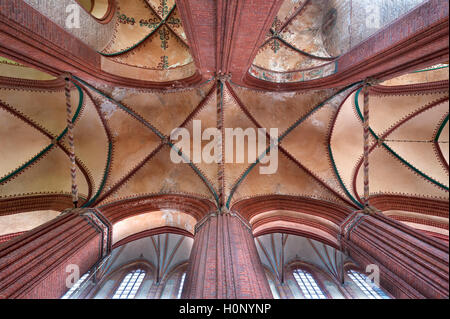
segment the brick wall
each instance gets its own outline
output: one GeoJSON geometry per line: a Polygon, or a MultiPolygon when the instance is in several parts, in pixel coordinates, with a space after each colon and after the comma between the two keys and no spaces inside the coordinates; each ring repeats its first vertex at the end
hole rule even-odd
{"type": "Polygon", "coordinates": [[[70,212],[61,215],[54,219],[26,233],[0,245],[0,298],[60,298],[67,289],[65,278],[69,275],[66,271],[66,266],[70,264],[78,265],[81,275],[88,270],[102,257],[102,234],[82,216],[77,212],[70,212]]]}
{"type": "Polygon", "coordinates": [[[228,215],[211,217],[199,228],[194,241],[194,245],[192,250],[182,297],[198,299],[207,298],[245,299],[254,298],[272,298],[272,294],[255,246],[251,232],[238,218],[228,215]]]}

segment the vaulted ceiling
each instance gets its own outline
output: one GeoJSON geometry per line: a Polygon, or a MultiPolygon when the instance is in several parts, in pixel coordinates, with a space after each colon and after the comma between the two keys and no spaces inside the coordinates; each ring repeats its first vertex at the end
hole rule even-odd
{"type": "MultiPolygon", "coordinates": [[[[229,207],[243,199],[268,195],[287,195],[318,199],[353,209],[362,206],[362,160],[363,148],[360,86],[356,85],[339,90],[331,89],[291,93],[262,92],[244,88],[228,83],[224,84],[222,97],[216,94],[218,83],[211,81],[196,88],[167,92],[119,88],[98,89],[84,81],[75,79],[71,94],[74,123],[75,148],[77,165],[77,182],[82,206],[100,206],[131,198],[165,194],[186,194],[210,200],[218,205],[222,202],[229,207]],[[272,175],[259,174],[261,163],[254,165],[248,162],[248,140],[245,144],[245,163],[208,164],[204,162],[194,163],[195,152],[191,146],[189,163],[174,164],[170,158],[171,141],[167,138],[175,127],[186,127],[193,134],[193,120],[201,120],[202,130],[213,127],[242,128],[277,128],[279,133],[278,171],[272,175]],[[219,177],[222,170],[224,175],[223,182],[219,177]]],[[[376,87],[370,95],[372,136],[370,182],[372,195],[393,194],[448,200],[448,89],[444,85],[438,90],[428,91],[419,82],[413,92],[398,91],[398,85],[376,87]]],[[[2,198],[43,194],[70,194],[71,187],[65,102],[63,87],[50,89],[0,87],[1,150],[0,193],[2,198]]],[[[448,69],[435,70],[437,79],[448,77],[448,69]]],[[[442,221],[438,227],[448,227],[448,221],[442,221]]]]}
{"type": "Polygon", "coordinates": [[[168,81],[187,77],[195,73],[195,67],[189,48],[179,12],[174,0],[142,0],[136,1],[120,0],[116,2],[117,7],[116,11],[117,19],[114,26],[113,34],[109,42],[100,52],[104,59],[103,63],[106,70],[125,76],[136,77],[136,74],[145,74],[148,79],[159,81],[168,81]]]}
{"type": "Polygon", "coordinates": [[[256,56],[250,69],[250,73],[257,78],[268,81],[281,83],[288,82],[298,82],[321,78],[334,74],[338,68],[338,58],[369,37],[382,27],[390,23],[423,2],[423,0],[408,0],[400,2],[380,1],[376,2],[364,0],[355,1],[351,0],[285,0],[282,4],[265,39],[256,56]]]}
{"type": "Polygon", "coordinates": [[[326,0],[318,1],[285,1],[276,16],[267,38],[263,44],[254,61],[254,65],[265,69],[282,72],[291,71],[310,68],[323,65],[328,61],[336,59],[328,53],[323,43],[322,28],[328,4],[326,0]]]}
{"type": "Polygon", "coordinates": [[[116,62],[127,65],[136,66],[142,68],[160,70],[183,66],[193,62],[192,60],[180,17],[174,0],[156,1],[157,0],[142,1],[133,1],[121,0],[117,2],[117,14],[118,18],[115,26],[113,38],[101,52],[103,55],[116,62]]]}
{"type": "MultiPolygon", "coordinates": [[[[336,245],[335,237],[340,223],[348,213],[362,207],[363,174],[362,169],[363,142],[361,81],[347,87],[285,92],[263,91],[242,87],[230,81],[218,81],[214,78],[192,88],[155,90],[105,85],[73,77],[70,92],[74,130],[77,181],[81,206],[108,207],[122,201],[173,194],[194,197],[208,202],[217,208],[232,209],[244,201],[272,196],[289,196],[318,202],[342,209],[342,215],[313,217],[304,212],[280,208],[266,211],[267,216],[248,220],[256,227],[262,227],[261,219],[268,218],[269,223],[288,223],[294,221],[324,230],[325,242],[336,245]],[[278,169],[274,175],[260,174],[261,162],[248,162],[248,140],[244,142],[245,163],[197,163],[193,158],[199,155],[194,148],[180,150],[190,161],[178,164],[171,162],[170,152],[176,142],[168,137],[174,128],[187,128],[192,139],[194,120],[201,120],[202,132],[209,128],[217,128],[223,132],[225,128],[278,128],[278,169]]],[[[448,202],[448,133],[448,64],[396,77],[371,88],[370,183],[371,196],[403,196],[448,202]]],[[[65,205],[69,208],[71,188],[69,148],[63,80],[23,66],[3,57],[0,61],[1,77],[22,78],[23,83],[0,81],[0,201],[29,197],[60,196],[68,199],[65,205]],[[47,87],[42,87],[42,81],[47,81],[47,87]]],[[[194,65],[175,0],[119,0],[114,36],[101,53],[111,66],[123,65],[137,69],[162,71],[194,65]]],[[[326,17],[328,1],[285,1],[276,17],[270,33],[255,58],[253,66],[278,72],[288,72],[324,65],[334,60],[321,36],[323,23],[334,17],[326,17]]],[[[448,215],[428,214],[398,210],[385,213],[416,228],[436,234],[448,234],[448,215]]]]}

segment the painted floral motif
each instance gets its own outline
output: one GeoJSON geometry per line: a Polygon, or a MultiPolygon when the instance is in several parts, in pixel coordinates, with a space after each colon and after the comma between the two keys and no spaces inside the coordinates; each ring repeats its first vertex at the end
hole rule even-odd
{"type": "Polygon", "coordinates": [[[168,56],[161,56],[161,61],[158,65],[158,68],[161,69],[168,69],[169,65],[168,60],[168,56]]]}
{"type": "Polygon", "coordinates": [[[122,14],[118,13],[118,22],[123,24],[127,24],[134,25],[136,23],[134,18],[132,17],[128,17],[124,14],[122,14]]]}
{"type": "Polygon", "coordinates": [[[280,49],[280,42],[276,39],[274,39],[270,44],[270,48],[272,49],[274,53],[277,53],[280,49]]]}
{"type": "MultiPolygon", "coordinates": [[[[133,17],[121,12],[119,5],[117,8],[118,23],[135,27],[149,29],[143,41],[139,42],[148,44],[155,41],[159,41],[162,43],[155,43],[155,45],[160,46],[162,50],[171,50],[169,42],[174,40],[186,47],[187,47],[185,35],[181,19],[177,12],[176,4],[171,5],[169,1],[165,0],[161,0],[157,2],[159,6],[156,8],[156,3],[154,6],[147,2],[149,12],[149,16],[145,17],[146,16],[133,17]]],[[[159,56],[161,62],[154,61],[155,65],[152,67],[161,70],[167,69],[170,67],[169,62],[169,57],[172,52],[166,52],[159,56]]],[[[137,51],[132,46],[122,51],[130,54],[111,57],[113,59],[125,64],[124,58],[135,55],[137,51]]]]}
{"type": "Polygon", "coordinates": [[[144,26],[149,28],[152,29],[156,28],[160,23],[160,20],[157,18],[151,18],[147,20],[141,19],[140,22],[140,26],[143,27],[145,27],[144,26]]]}
{"type": "Polygon", "coordinates": [[[169,31],[165,28],[160,28],[158,31],[158,32],[160,36],[161,44],[161,48],[165,50],[169,47],[168,42],[169,38],[170,40],[170,35],[169,31]]]}
{"type": "Polygon", "coordinates": [[[175,28],[177,28],[181,27],[181,20],[178,18],[170,17],[167,21],[166,23],[172,27],[175,28]]]}
{"type": "Polygon", "coordinates": [[[158,13],[160,17],[164,18],[169,13],[169,9],[167,5],[167,0],[162,0],[159,7],[158,6],[157,13],[158,13]]]}

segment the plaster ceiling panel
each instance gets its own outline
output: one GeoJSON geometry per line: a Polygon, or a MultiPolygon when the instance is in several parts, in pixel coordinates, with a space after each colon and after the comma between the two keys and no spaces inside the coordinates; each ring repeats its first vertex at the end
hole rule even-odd
{"type": "Polygon", "coordinates": [[[447,163],[447,167],[449,164],[449,144],[448,142],[446,143],[439,143],[439,147],[446,163],[447,163]]]}
{"type": "Polygon", "coordinates": [[[339,175],[348,191],[351,192],[352,178],[356,164],[363,154],[363,130],[361,122],[355,113],[354,106],[354,98],[355,94],[353,93],[344,103],[341,107],[337,116],[335,124],[334,124],[330,142],[333,158],[339,175]]]}
{"type": "MultiPolygon", "coordinates": [[[[30,166],[15,177],[4,184],[0,185],[0,197],[17,196],[24,194],[28,194],[37,193],[42,194],[46,193],[71,194],[71,180],[70,173],[71,167],[69,157],[58,147],[54,147],[43,156],[31,166],[30,166]]],[[[80,197],[87,197],[88,189],[87,183],[83,175],[77,167],[77,181],[80,197]]]]}
{"type": "Polygon", "coordinates": [[[27,124],[4,109],[0,107],[0,179],[30,160],[42,150],[50,144],[50,139],[34,128],[27,124]]]}
{"type": "Polygon", "coordinates": [[[194,151],[194,121],[201,121],[196,123],[196,127],[199,123],[201,126],[201,134],[203,135],[206,129],[216,128],[217,124],[217,105],[215,95],[211,93],[204,106],[186,126],[186,127],[190,133],[190,160],[197,166],[213,185],[218,190],[218,183],[219,163],[222,153],[221,142],[219,138],[215,137],[213,142],[213,137],[207,137],[210,139],[201,140],[201,147],[198,151],[196,146],[194,151]],[[217,155],[216,160],[209,164],[202,156],[202,152],[213,145],[218,152],[214,152],[212,148],[208,155],[217,155]]]}
{"type": "Polygon", "coordinates": [[[436,155],[432,141],[428,143],[416,142],[385,142],[390,147],[401,157],[417,169],[436,181],[448,187],[449,185],[449,180],[448,171],[440,164],[439,159],[436,155]]]}
{"type": "MultiPolygon", "coordinates": [[[[226,132],[222,140],[225,146],[225,159],[224,168],[225,172],[224,176],[225,182],[225,192],[227,196],[229,195],[231,188],[237,181],[244,172],[256,159],[249,159],[249,151],[248,153],[249,142],[247,136],[244,141],[234,138],[234,141],[227,141],[226,132]],[[237,162],[236,153],[244,153],[243,163],[237,162]],[[226,158],[229,151],[233,151],[233,161],[227,161],[226,158]],[[227,142],[234,146],[230,149],[226,148],[227,142]]],[[[223,102],[224,112],[224,128],[235,129],[241,128],[244,131],[249,129],[255,132],[255,136],[258,140],[258,127],[252,123],[252,122],[240,108],[234,99],[230,94],[227,89],[225,89],[223,102]]],[[[256,152],[256,158],[260,155],[256,146],[255,148],[256,152]]],[[[268,148],[269,143],[265,135],[264,137],[268,148]]]]}
{"type": "Polygon", "coordinates": [[[13,78],[17,78],[33,80],[55,80],[55,77],[36,69],[28,67],[11,60],[4,58],[0,56],[0,75],[13,78]]]}
{"type": "MultiPolygon", "coordinates": [[[[390,95],[384,96],[374,95],[370,95],[369,101],[370,115],[370,125],[377,135],[380,135],[391,127],[396,123],[414,112],[431,103],[448,96],[448,92],[443,93],[420,94],[412,95],[390,95]]],[[[360,93],[358,101],[361,113],[363,112],[363,94],[360,93]]]]}
{"type": "Polygon", "coordinates": [[[114,34],[111,40],[102,52],[105,53],[114,53],[123,51],[139,43],[151,32],[155,29],[157,24],[159,24],[160,20],[150,9],[144,0],[117,0],[117,14],[119,17],[116,22],[114,34]],[[141,20],[147,22],[147,25],[140,24],[141,20]]]}
{"type": "Polygon", "coordinates": [[[166,226],[175,227],[186,230],[194,234],[194,228],[197,221],[195,218],[188,214],[182,212],[169,210],[162,211],[155,211],[137,215],[121,220],[113,225],[113,244],[129,236],[148,230],[166,226]]]}
{"type": "Polygon", "coordinates": [[[311,91],[298,93],[292,92],[287,93],[277,92],[262,92],[233,87],[233,88],[244,105],[261,126],[267,129],[272,128],[277,128],[280,135],[284,132],[299,119],[306,115],[312,109],[333,95],[334,90],[329,90],[311,91]]]}
{"type": "Polygon", "coordinates": [[[279,30],[279,27],[286,23],[288,20],[290,18],[296,13],[298,9],[302,7],[307,0],[286,0],[288,1],[283,1],[283,2],[276,16],[274,24],[272,27],[277,30],[279,30]]]}
{"type": "Polygon", "coordinates": [[[323,15],[325,11],[325,7],[327,2],[326,0],[317,0],[313,1],[309,1],[307,5],[302,10],[286,27],[280,34],[282,38],[295,47],[303,51],[318,57],[331,57],[326,51],[322,39],[322,35],[321,31],[323,19],[323,15]]]}
{"type": "Polygon", "coordinates": [[[162,70],[185,65],[193,61],[188,48],[185,43],[178,39],[170,29],[163,25],[152,35],[134,49],[110,59],[120,63],[141,68],[162,70]]]}
{"type": "Polygon", "coordinates": [[[167,24],[170,29],[179,36],[180,40],[187,44],[187,39],[182,23],[181,16],[179,12],[178,8],[175,8],[168,21],[167,24]]]}
{"type": "Polygon", "coordinates": [[[431,82],[449,80],[449,67],[437,69],[436,70],[419,72],[409,73],[402,75],[386,81],[382,82],[381,85],[386,86],[391,86],[408,85],[431,82]]]}
{"type": "Polygon", "coordinates": [[[164,146],[150,159],[114,193],[106,200],[110,202],[122,199],[127,198],[150,194],[168,194],[172,193],[181,194],[190,194],[207,198],[212,199],[211,193],[207,186],[203,183],[201,179],[189,165],[184,163],[175,164],[170,157],[170,147],[164,146]]]}
{"type": "Polygon", "coordinates": [[[333,189],[345,196],[334,174],[328,152],[328,135],[330,123],[336,112],[337,105],[327,105],[313,114],[283,139],[281,146],[285,148],[294,158],[333,189]]]}
{"type": "Polygon", "coordinates": [[[276,39],[272,39],[265,44],[260,49],[254,61],[255,65],[261,68],[273,71],[282,72],[295,71],[301,69],[305,69],[325,64],[326,61],[315,60],[299,53],[285,45],[276,39]]]}
{"type": "Polygon", "coordinates": [[[194,239],[184,236],[181,244],[176,251],[170,264],[166,269],[166,273],[168,273],[183,262],[188,262],[190,257],[190,255],[192,248],[194,239]]]}
{"type": "MultiPolygon", "coordinates": [[[[94,189],[97,190],[100,186],[107,165],[108,147],[108,139],[107,135],[95,106],[89,96],[85,95],[85,106],[82,113],[73,130],[75,146],[75,151],[76,155],[87,168],[92,175],[94,183],[94,189]]],[[[69,149],[67,134],[62,141],[65,146],[69,149]]]]}
{"type": "Polygon", "coordinates": [[[267,195],[272,194],[283,195],[302,196],[329,201],[345,205],[343,202],[330,191],[323,186],[313,177],[284,155],[280,153],[278,157],[278,168],[275,174],[261,174],[260,170],[261,164],[256,165],[250,172],[237,189],[233,197],[233,203],[242,199],[255,196],[267,195]]]}
{"type": "MultiPolygon", "coordinates": [[[[370,154],[369,160],[370,164],[369,177],[370,195],[383,194],[390,194],[407,195],[448,200],[450,194],[446,190],[432,183],[419,175],[395,158],[386,150],[380,147],[376,147],[370,154]]],[[[363,197],[363,174],[361,165],[356,182],[358,193],[363,197]]]]}
{"type": "MultiPolygon", "coordinates": [[[[130,106],[146,120],[156,127],[163,135],[169,136],[172,130],[180,126],[189,115],[207,95],[212,86],[212,82],[205,85],[191,90],[186,90],[175,92],[148,92],[142,91],[136,92],[123,99],[123,103],[130,106]]],[[[215,91],[211,94],[215,95],[215,91]]]]}
{"type": "MultiPolygon", "coordinates": [[[[448,108],[447,108],[447,120],[446,120],[444,125],[440,133],[438,141],[441,143],[448,143],[449,141],[449,131],[448,108]]],[[[446,103],[447,106],[448,107],[448,100],[446,103]]]]}
{"type": "MultiPolygon", "coordinates": [[[[66,103],[65,96],[62,90],[54,91],[46,91],[12,89],[0,88],[0,101],[9,105],[26,117],[45,129],[54,136],[59,136],[67,126],[66,103]]],[[[74,88],[71,92],[72,115],[74,115],[77,108],[78,108],[80,96],[78,90],[74,88]]]]}
{"type": "Polygon", "coordinates": [[[165,71],[187,65],[193,61],[191,56],[180,16],[173,0],[169,1],[164,0],[158,1],[134,0],[120,0],[118,5],[119,11],[114,36],[103,52],[106,59],[118,63],[115,67],[109,63],[104,63],[110,72],[124,74],[126,67],[134,67],[149,70],[165,71]]]}
{"type": "Polygon", "coordinates": [[[445,160],[448,167],[449,159],[449,123],[448,118],[447,116],[447,120],[443,128],[439,137],[439,141],[438,145],[445,160]]]}
{"type": "Polygon", "coordinates": [[[285,72],[303,70],[320,66],[325,64],[329,61],[321,58],[331,58],[324,46],[322,38],[322,31],[323,15],[327,1],[323,0],[311,1],[292,1],[288,0],[284,1],[277,15],[274,20],[271,30],[256,56],[253,63],[260,68],[272,71],[281,72],[285,72]]]}
{"type": "Polygon", "coordinates": [[[160,144],[160,138],[147,127],[111,102],[101,98],[99,105],[102,113],[106,120],[111,133],[113,146],[111,166],[105,187],[106,191],[137,166],[160,144]]]}
{"type": "MultiPolygon", "coordinates": [[[[284,0],[273,22],[272,27],[254,61],[255,66],[271,71],[279,72],[298,71],[321,66],[347,52],[356,45],[367,39],[383,25],[387,25],[407,12],[420,3],[423,0],[399,1],[381,0],[377,1],[367,0],[352,1],[348,0],[312,0],[298,1],[284,0]],[[370,26],[366,23],[368,6],[378,14],[381,24],[377,27],[370,26]],[[299,59],[296,63],[295,56],[299,59]],[[290,51],[286,50],[290,46],[290,51]]],[[[273,80],[277,75],[265,75],[262,70],[257,78],[273,80]]],[[[300,75],[296,76],[294,81],[287,74],[285,82],[296,81],[300,75]]],[[[325,70],[319,67],[320,71],[325,70]]]]}
{"type": "Polygon", "coordinates": [[[33,229],[59,216],[61,212],[49,210],[44,211],[37,211],[25,212],[8,215],[0,216],[0,236],[10,234],[26,231],[33,229]]]}
{"type": "Polygon", "coordinates": [[[255,243],[260,255],[261,261],[265,266],[272,270],[272,272],[278,276],[281,276],[281,271],[280,266],[282,262],[281,259],[281,255],[279,252],[284,248],[281,243],[282,241],[282,234],[269,234],[267,235],[260,236],[255,239],[255,243]]]}
{"type": "Polygon", "coordinates": [[[449,108],[449,104],[448,99],[447,101],[431,108],[419,114],[413,118],[404,123],[387,136],[387,140],[429,141],[433,141],[436,133],[435,131],[442,121],[443,116],[448,112],[449,108]]]}

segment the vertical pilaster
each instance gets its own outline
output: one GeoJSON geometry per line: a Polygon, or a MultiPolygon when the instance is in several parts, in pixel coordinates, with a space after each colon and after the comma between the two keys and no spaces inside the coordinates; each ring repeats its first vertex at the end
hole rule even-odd
{"type": "Polygon", "coordinates": [[[182,297],[198,299],[208,298],[213,299],[229,299],[272,298],[272,294],[255,246],[251,231],[239,217],[229,213],[211,216],[198,227],[195,238],[182,297]]]}

